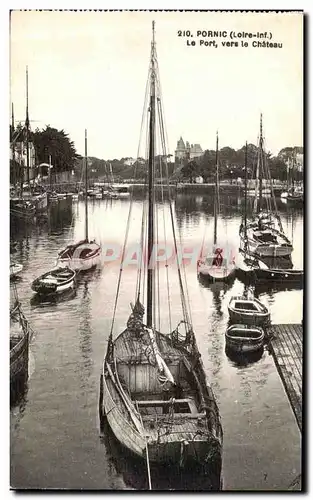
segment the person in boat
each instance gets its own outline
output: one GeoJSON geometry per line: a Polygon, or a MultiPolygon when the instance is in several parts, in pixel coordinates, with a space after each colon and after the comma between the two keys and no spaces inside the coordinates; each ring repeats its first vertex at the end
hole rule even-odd
{"type": "Polygon", "coordinates": [[[223,257],[222,255],[223,249],[219,248],[216,248],[215,251],[215,255],[213,259],[212,264],[213,266],[220,267],[222,265],[223,261],[223,257]]]}
{"type": "Polygon", "coordinates": [[[134,307],[131,303],[132,312],[127,322],[127,327],[128,331],[136,337],[139,338],[143,335],[145,330],[144,327],[143,322],[143,318],[145,310],[143,305],[140,302],[138,298],[134,307]]]}

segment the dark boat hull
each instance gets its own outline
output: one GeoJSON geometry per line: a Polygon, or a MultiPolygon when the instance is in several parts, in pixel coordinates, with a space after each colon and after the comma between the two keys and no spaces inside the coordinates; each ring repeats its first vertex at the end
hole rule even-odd
{"type": "MultiPolygon", "coordinates": [[[[208,474],[218,471],[220,476],[222,457],[222,430],[217,407],[211,388],[206,385],[203,367],[200,358],[192,360],[186,351],[184,366],[180,364],[180,370],[189,371],[183,367],[187,365],[195,375],[195,384],[198,385],[199,397],[203,402],[201,411],[196,410],[194,414],[173,413],[169,431],[164,433],[169,424],[170,413],[165,413],[166,401],[151,401],[151,406],[155,404],[160,412],[157,428],[155,426],[155,417],[148,414],[143,416],[141,421],[136,411],[130,416],[133,406],[132,398],[126,395],[126,405],[109,366],[105,361],[101,379],[100,402],[100,419],[106,418],[113,433],[121,445],[142,459],[146,460],[146,443],[148,447],[148,454],[150,463],[166,464],[183,468],[196,464],[200,467],[204,467],[208,474]],[[194,366],[190,368],[193,360],[194,366]]],[[[124,373],[123,382],[128,378],[130,386],[136,381],[137,386],[141,388],[141,393],[144,397],[146,387],[150,387],[150,397],[157,392],[158,384],[155,366],[132,359],[130,367],[125,363],[120,366],[120,373],[124,373]]],[[[167,341],[165,336],[158,334],[162,347],[160,351],[164,357],[182,355],[182,351],[169,346],[167,354],[167,341]]],[[[175,373],[175,363],[167,361],[170,371],[175,373]]],[[[175,404],[184,404],[188,399],[175,398],[175,404]]],[[[118,338],[122,337],[128,331],[124,331],[118,338]]],[[[144,400],[137,403],[145,405],[144,400]]],[[[160,394],[153,399],[160,399],[160,394]]],[[[119,353],[117,357],[121,358],[119,353]]]]}
{"type": "MultiPolygon", "coordinates": [[[[44,295],[54,294],[57,293],[61,293],[73,287],[75,283],[75,271],[67,269],[68,273],[68,277],[63,279],[57,279],[60,278],[56,270],[54,276],[53,274],[54,281],[47,279],[52,275],[53,271],[45,273],[33,281],[31,288],[37,293],[44,295]]],[[[59,271],[61,273],[66,271],[66,268],[60,268],[59,271]]]]}
{"type": "Polygon", "coordinates": [[[226,348],[233,351],[237,353],[249,353],[257,351],[263,348],[264,340],[265,336],[263,330],[254,328],[250,328],[245,325],[231,325],[227,330],[225,336],[226,344],[226,348]]]}

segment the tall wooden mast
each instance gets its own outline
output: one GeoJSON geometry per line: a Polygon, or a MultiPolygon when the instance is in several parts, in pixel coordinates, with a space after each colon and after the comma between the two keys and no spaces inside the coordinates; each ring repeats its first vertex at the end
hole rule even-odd
{"type": "Polygon", "coordinates": [[[260,129],[259,150],[259,162],[258,183],[258,211],[260,211],[262,207],[262,178],[264,170],[265,164],[264,166],[264,161],[263,140],[263,133],[262,118],[262,114],[261,112],[260,119],[260,129]]]}
{"type": "Polygon", "coordinates": [[[26,142],[26,159],[27,177],[27,181],[29,187],[30,185],[30,168],[29,147],[29,127],[30,123],[29,120],[28,99],[28,66],[26,66],[26,118],[25,122],[26,142]]]}
{"type": "Polygon", "coordinates": [[[12,102],[12,110],[11,129],[11,135],[10,140],[11,138],[12,156],[12,175],[13,185],[16,186],[17,178],[16,172],[15,155],[15,150],[14,133],[15,129],[14,116],[14,106],[12,102]]]}
{"type": "Polygon", "coordinates": [[[149,198],[148,217],[148,260],[147,283],[147,326],[152,328],[153,318],[153,299],[154,277],[154,264],[151,259],[153,253],[154,233],[154,183],[155,161],[155,109],[156,89],[155,56],[155,23],[153,20],[152,25],[151,59],[150,76],[150,109],[149,132],[149,171],[148,194],[149,198]]]}
{"type": "Polygon", "coordinates": [[[248,145],[247,147],[247,142],[246,140],[245,149],[245,182],[244,201],[244,233],[245,239],[244,248],[246,251],[247,243],[247,181],[248,177],[247,174],[248,174],[247,170],[247,151],[248,145]]]}
{"type": "Polygon", "coordinates": [[[85,128],[85,159],[84,157],[85,165],[85,238],[88,242],[88,197],[87,199],[88,193],[88,169],[87,150],[87,131],[85,128]]]}
{"type": "Polygon", "coordinates": [[[214,245],[216,245],[217,241],[217,226],[218,206],[218,131],[216,134],[216,158],[215,179],[215,186],[214,207],[214,245]]]}

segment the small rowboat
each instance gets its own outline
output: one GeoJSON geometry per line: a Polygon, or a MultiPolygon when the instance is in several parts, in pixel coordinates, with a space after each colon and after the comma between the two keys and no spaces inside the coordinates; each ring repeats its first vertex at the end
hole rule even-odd
{"type": "Polygon", "coordinates": [[[236,324],[229,327],[225,333],[226,345],[227,348],[240,353],[252,352],[257,351],[263,347],[264,339],[265,334],[262,328],[255,326],[251,326],[240,324],[236,324]]]}
{"type": "Polygon", "coordinates": [[[10,263],[10,278],[17,276],[23,269],[23,265],[21,264],[16,263],[12,263],[11,265],[10,263]]]}
{"type": "Polygon", "coordinates": [[[43,274],[33,281],[31,288],[36,292],[42,294],[47,294],[60,293],[73,287],[74,285],[76,273],[75,271],[67,267],[58,267],[48,272],[43,274]]]}
{"type": "Polygon", "coordinates": [[[240,296],[235,296],[231,298],[228,307],[228,309],[231,322],[235,324],[240,323],[251,325],[262,325],[268,322],[270,318],[270,314],[267,308],[264,304],[254,297],[252,298],[247,298],[240,296]]]}

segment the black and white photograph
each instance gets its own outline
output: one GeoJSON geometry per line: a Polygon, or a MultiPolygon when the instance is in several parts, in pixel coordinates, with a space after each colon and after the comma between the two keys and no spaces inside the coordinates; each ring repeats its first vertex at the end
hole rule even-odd
{"type": "Polygon", "coordinates": [[[302,398],[303,379],[304,199],[304,11],[96,10],[17,10],[10,11],[9,64],[9,187],[10,274],[8,279],[10,344],[9,489],[18,490],[277,492],[303,491],[302,398]]]}

